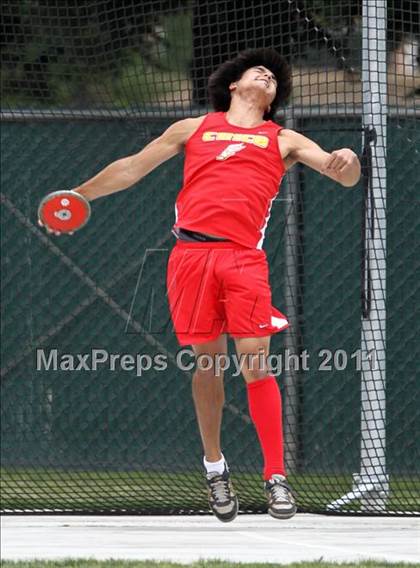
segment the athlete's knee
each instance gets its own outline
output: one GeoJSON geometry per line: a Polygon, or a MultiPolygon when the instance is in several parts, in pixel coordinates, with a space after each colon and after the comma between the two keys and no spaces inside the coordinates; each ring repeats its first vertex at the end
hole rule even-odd
{"type": "Polygon", "coordinates": [[[267,377],[269,373],[266,369],[251,369],[247,368],[242,370],[242,374],[246,382],[248,383],[260,380],[267,377]]]}
{"type": "Polygon", "coordinates": [[[235,338],[236,351],[241,363],[241,370],[244,377],[247,382],[258,380],[267,376],[267,357],[269,352],[270,336],[264,337],[235,338]]]}
{"type": "Polygon", "coordinates": [[[219,373],[221,374],[216,374],[213,367],[209,368],[201,368],[197,367],[194,371],[194,372],[193,376],[200,380],[210,380],[218,378],[223,378],[223,372],[219,373]]]}
{"type": "Polygon", "coordinates": [[[217,353],[216,354],[201,354],[196,356],[195,367],[195,371],[199,376],[206,377],[223,377],[225,370],[229,368],[229,360],[227,354],[217,353]]]}

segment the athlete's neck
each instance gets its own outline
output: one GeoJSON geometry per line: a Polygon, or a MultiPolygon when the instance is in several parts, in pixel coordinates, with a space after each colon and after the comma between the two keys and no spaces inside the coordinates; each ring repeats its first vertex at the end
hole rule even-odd
{"type": "Polygon", "coordinates": [[[264,121],[263,117],[264,113],[264,110],[252,103],[244,103],[242,100],[239,105],[233,98],[229,109],[225,114],[226,119],[231,125],[246,128],[252,128],[261,125],[264,121]]]}

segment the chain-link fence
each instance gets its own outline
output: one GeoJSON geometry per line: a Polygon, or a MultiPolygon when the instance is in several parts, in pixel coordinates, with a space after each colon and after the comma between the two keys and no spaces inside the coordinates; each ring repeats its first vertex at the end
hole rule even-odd
{"type": "MultiPolygon", "coordinates": [[[[3,354],[2,359],[2,510],[7,511],[133,512],[150,513],[199,512],[208,510],[201,468],[201,445],[191,398],[191,354],[180,350],[171,329],[165,289],[166,262],[174,241],[170,231],[174,221],[173,204],[182,183],[182,156],[172,159],[130,189],[94,203],[91,222],[73,237],[49,237],[36,224],[38,202],[49,191],[76,186],[113,160],[139,150],[177,118],[206,112],[205,79],[215,66],[244,47],[271,46],[284,53],[293,66],[293,100],[279,113],[278,122],[305,134],[329,150],[351,146],[364,160],[364,179],[355,189],[345,189],[300,165],[291,169],[273,206],[266,242],[274,304],[290,316],[291,329],[272,338],[273,363],[284,395],[284,432],[290,481],[297,493],[300,511],[418,513],[420,497],[419,456],[419,287],[418,107],[420,80],[418,61],[418,5],[414,2],[377,4],[369,17],[361,2],[306,2],[261,0],[250,5],[231,2],[134,2],[123,12],[111,2],[6,2],[2,7],[3,66],[2,191],[3,354]],[[150,325],[152,319],[163,323],[158,333],[150,325]]],[[[243,512],[265,510],[260,474],[262,458],[248,411],[244,383],[233,367],[227,371],[223,442],[243,512]]]]}

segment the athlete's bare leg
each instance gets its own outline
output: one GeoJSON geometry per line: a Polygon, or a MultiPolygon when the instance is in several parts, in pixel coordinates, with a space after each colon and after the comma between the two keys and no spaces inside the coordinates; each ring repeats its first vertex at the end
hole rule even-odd
{"type": "Polygon", "coordinates": [[[266,337],[242,338],[234,338],[238,358],[242,366],[241,370],[244,378],[247,383],[250,383],[259,379],[267,377],[269,373],[266,362],[269,352],[271,336],[264,336],[266,337]]]}
{"type": "MultiPolygon", "coordinates": [[[[220,439],[223,407],[225,399],[224,393],[223,370],[221,370],[219,376],[215,375],[215,365],[213,364],[210,370],[200,370],[198,367],[193,376],[192,385],[193,398],[205,456],[208,461],[214,462],[221,459],[221,441],[220,439]]],[[[215,355],[226,355],[227,351],[227,337],[223,334],[213,341],[200,344],[191,345],[196,357],[202,354],[210,355],[214,359],[215,355]]]]}

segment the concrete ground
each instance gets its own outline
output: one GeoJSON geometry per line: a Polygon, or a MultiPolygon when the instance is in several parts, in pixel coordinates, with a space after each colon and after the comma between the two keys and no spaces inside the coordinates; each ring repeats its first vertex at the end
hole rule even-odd
{"type": "Polygon", "coordinates": [[[72,557],[106,559],[110,558],[168,560],[187,563],[202,559],[218,559],[236,562],[244,561],[286,563],[297,561],[323,560],[328,561],[357,561],[367,559],[420,563],[420,518],[366,517],[340,517],[305,514],[300,514],[287,521],[277,521],[266,515],[242,515],[229,525],[221,523],[211,516],[164,516],[160,517],[116,516],[2,516],[1,555],[3,559],[48,559],[72,557]]]}

